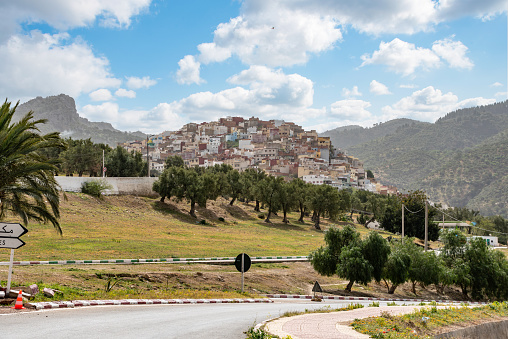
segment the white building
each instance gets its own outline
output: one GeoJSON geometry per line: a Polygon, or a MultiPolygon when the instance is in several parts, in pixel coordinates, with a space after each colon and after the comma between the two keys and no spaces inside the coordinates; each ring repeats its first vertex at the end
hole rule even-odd
{"type": "Polygon", "coordinates": [[[495,247],[499,246],[498,237],[492,236],[473,236],[470,238],[480,238],[484,239],[487,245],[490,246],[495,246],[495,247]]]}

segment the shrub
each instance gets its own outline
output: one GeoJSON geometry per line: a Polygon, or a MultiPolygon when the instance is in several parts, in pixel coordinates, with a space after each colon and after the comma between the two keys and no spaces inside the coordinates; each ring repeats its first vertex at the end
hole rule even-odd
{"type": "Polygon", "coordinates": [[[225,219],[223,217],[219,217],[218,220],[222,222],[225,222],[225,219]]]}
{"type": "Polygon", "coordinates": [[[87,181],[82,183],[81,188],[81,192],[98,198],[102,198],[104,191],[112,188],[112,186],[104,180],[90,180],[92,181],[87,181]]]}
{"type": "Polygon", "coordinates": [[[259,214],[258,217],[260,219],[264,219],[265,217],[265,215],[263,214],[259,214]]]}

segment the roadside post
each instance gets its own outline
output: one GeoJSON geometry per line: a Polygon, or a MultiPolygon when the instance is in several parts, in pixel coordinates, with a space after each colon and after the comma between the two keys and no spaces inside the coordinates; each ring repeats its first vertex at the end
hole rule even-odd
{"type": "Polygon", "coordinates": [[[238,271],[242,273],[241,282],[242,287],[241,290],[242,294],[244,291],[244,273],[248,271],[250,269],[251,265],[251,259],[247,254],[243,253],[240,253],[235,259],[235,267],[236,267],[238,271]]]}
{"type": "Polygon", "coordinates": [[[321,301],[321,298],[316,298],[316,292],[322,293],[323,292],[321,287],[317,280],[315,283],[312,290],[314,292],[314,296],[312,300],[313,301],[321,301]]]}
{"type": "Polygon", "coordinates": [[[13,263],[14,254],[14,250],[21,247],[25,245],[25,242],[18,238],[28,232],[26,228],[20,224],[12,223],[0,223],[0,248],[9,248],[11,249],[9,266],[7,286],[6,289],[6,294],[10,293],[11,282],[13,263]]]}

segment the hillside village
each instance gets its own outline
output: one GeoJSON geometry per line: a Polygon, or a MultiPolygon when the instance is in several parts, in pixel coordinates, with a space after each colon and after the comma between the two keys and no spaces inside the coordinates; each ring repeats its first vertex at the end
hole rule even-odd
{"type": "Polygon", "coordinates": [[[120,145],[130,151],[138,151],[150,159],[150,168],[154,173],[162,172],[167,157],[177,155],[181,156],[187,166],[213,166],[217,164],[227,164],[239,171],[249,168],[258,168],[273,176],[281,176],[287,178],[300,178],[306,182],[314,184],[326,184],[338,188],[355,188],[385,195],[397,193],[396,187],[383,185],[373,178],[368,178],[362,162],[333,147],[329,137],[319,137],[315,130],[305,131],[301,126],[281,120],[264,121],[254,117],[247,119],[240,117],[226,117],[214,122],[192,123],[187,124],[177,131],[167,132],[139,141],[124,143],[120,145]]]}

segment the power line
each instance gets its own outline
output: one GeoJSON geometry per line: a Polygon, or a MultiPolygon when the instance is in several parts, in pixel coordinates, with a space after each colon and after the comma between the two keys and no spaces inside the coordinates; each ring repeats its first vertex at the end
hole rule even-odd
{"type": "Polygon", "coordinates": [[[451,216],[440,209],[436,207],[435,207],[436,209],[448,217],[456,221],[460,222],[467,223],[470,227],[479,229],[484,231],[501,234],[508,235],[508,233],[491,230],[485,229],[478,226],[469,224],[467,221],[459,220],[451,216]]]}

